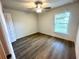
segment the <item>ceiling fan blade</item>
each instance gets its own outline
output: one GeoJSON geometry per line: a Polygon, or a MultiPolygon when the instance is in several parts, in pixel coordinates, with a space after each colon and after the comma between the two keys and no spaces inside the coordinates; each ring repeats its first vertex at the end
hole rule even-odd
{"type": "Polygon", "coordinates": [[[46,7],[43,9],[53,9],[50,7],[46,7]]]}
{"type": "MultiPolygon", "coordinates": [[[[33,2],[29,2],[31,3],[27,3],[24,5],[28,8],[36,8],[36,4],[33,2]]],[[[49,4],[50,3],[43,3],[41,7],[45,9],[51,9],[51,8],[49,4]]]]}
{"type": "Polygon", "coordinates": [[[30,3],[26,3],[25,6],[28,8],[35,8],[36,7],[35,3],[31,2],[30,3]]]}
{"type": "Polygon", "coordinates": [[[22,2],[28,3],[31,2],[35,2],[35,0],[15,0],[13,1],[22,2]]]}
{"type": "MultiPolygon", "coordinates": [[[[30,3],[25,3],[25,6],[28,8],[36,8],[36,6],[35,2],[28,2],[30,3]]],[[[46,3],[44,2],[41,7],[43,8],[48,7],[49,7],[49,3],[46,3]]]]}
{"type": "Polygon", "coordinates": [[[50,2],[47,0],[14,0],[14,1],[26,3],[33,2],[39,1],[44,2],[50,2]]]}

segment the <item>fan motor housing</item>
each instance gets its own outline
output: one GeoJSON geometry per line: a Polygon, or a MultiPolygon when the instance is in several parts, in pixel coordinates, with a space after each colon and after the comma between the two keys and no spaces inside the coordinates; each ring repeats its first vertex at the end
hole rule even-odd
{"type": "Polygon", "coordinates": [[[37,5],[40,4],[44,4],[40,1],[36,1],[35,4],[37,5]]]}

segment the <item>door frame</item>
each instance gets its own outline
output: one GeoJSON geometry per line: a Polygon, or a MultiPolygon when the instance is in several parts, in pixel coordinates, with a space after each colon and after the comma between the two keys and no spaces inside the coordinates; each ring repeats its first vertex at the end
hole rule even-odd
{"type": "Polygon", "coordinates": [[[12,45],[10,41],[10,39],[11,39],[9,34],[8,31],[7,26],[5,20],[5,19],[2,8],[1,0],[0,1],[0,17],[1,19],[0,20],[3,33],[6,44],[9,52],[12,56],[11,59],[16,59],[12,45]]]}

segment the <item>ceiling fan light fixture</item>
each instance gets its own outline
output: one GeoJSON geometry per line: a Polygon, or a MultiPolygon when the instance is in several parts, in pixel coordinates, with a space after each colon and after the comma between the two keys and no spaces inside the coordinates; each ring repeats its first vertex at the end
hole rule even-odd
{"type": "Polygon", "coordinates": [[[36,7],[36,11],[37,13],[41,13],[42,11],[42,2],[38,1],[36,3],[35,1],[36,7]]]}
{"type": "Polygon", "coordinates": [[[36,8],[36,13],[41,13],[42,12],[42,8],[36,8]]]}

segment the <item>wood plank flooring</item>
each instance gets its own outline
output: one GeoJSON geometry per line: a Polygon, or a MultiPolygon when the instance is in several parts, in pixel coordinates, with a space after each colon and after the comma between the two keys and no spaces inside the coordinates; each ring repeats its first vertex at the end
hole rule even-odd
{"type": "Polygon", "coordinates": [[[74,43],[60,39],[55,38],[47,35],[41,34],[36,34],[26,37],[20,39],[13,43],[14,53],[15,51],[16,57],[18,59],[76,59],[75,54],[75,48],[74,43]]]}

